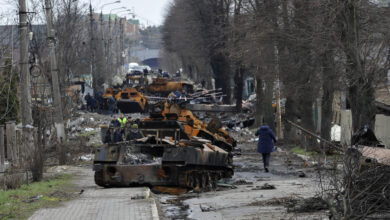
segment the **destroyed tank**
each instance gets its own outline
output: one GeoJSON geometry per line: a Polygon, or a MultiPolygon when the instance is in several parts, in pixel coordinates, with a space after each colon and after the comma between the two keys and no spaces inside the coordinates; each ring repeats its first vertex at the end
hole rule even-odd
{"type": "Polygon", "coordinates": [[[171,81],[167,79],[163,78],[156,78],[152,83],[148,85],[147,90],[148,92],[156,94],[162,94],[167,95],[171,92],[184,90],[188,93],[192,93],[193,91],[193,86],[191,83],[182,81],[171,81]]]}
{"type": "Polygon", "coordinates": [[[121,113],[128,113],[143,112],[147,112],[148,106],[148,104],[146,98],[141,92],[137,91],[137,89],[128,87],[120,91],[115,95],[115,99],[117,100],[117,106],[121,113]]]}
{"type": "Polygon", "coordinates": [[[194,115],[191,111],[185,108],[185,102],[179,103],[171,103],[167,101],[161,103],[156,107],[163,110],[161,111],[151,109],[152,113],[150,118],[146,118],[145,120],[176,120],[183,123],[184,130],[189,137],[196,137],[206,139],[211,141],[215,145],[229,152],[233,151],[235,146],[236,146],[236,142],[229,134],[218,119],[214,118],[208,123],[204,123],[196,117],[194,115]]]}
{"type": "Polygon", "coordinates": [[[121,186],[135,186],[142,185],[158,187],[170,186],[179,187],[186,189],[215,187],[218,180],[222,178],[230,178],[233,174],[233,169],[231,157],[229,152],[215,145],[213,145],[211,141],[193,136],[189,136],[185,130],[185,123],[175,120],[156,120],[142,121],[139,126],[140,131],[143,137],[134,141],[106,145],[96,151],[93,168],[95,172],[95,183],[100,186],[104,187],[121,186]]]}
{"type": "Polygon", "coordinates": [[[118,94],[119,90],[119,89],[108,88],[104,91],[106,92],[102,95],[103,103],[103,107],[104,109],[108,109],[109,108],[108,104],[108,100],[111,96],[112,97],[115,99],[115,96],[118,94]]]}

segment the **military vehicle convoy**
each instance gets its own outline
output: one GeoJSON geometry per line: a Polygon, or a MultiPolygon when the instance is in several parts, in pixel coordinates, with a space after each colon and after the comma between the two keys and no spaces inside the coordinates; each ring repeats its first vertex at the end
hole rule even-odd
{"type": "Polygon", "coordinates": [[[95,183],[100,186],[106,187],[119,186],[133,186],[137,185],[156,186],[175,186],[189,189],[215,187],[218,180],[222,178],[230,178],[233,174],[233,169],[231,157],[231,153],[213,144],[212,141],[189,135],[185,130],[186,123],[178,120],[164,120],[154,119],[141,122],[139,126],[143,138],[130,142],[126,142],[104,146],[96,151],[93,169],[95,172],[95,183]]]}

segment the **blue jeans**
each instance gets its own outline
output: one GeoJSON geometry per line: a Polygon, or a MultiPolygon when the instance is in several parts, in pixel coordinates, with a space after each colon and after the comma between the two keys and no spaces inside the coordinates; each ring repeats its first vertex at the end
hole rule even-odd
{"type": "Polygon", "coordinates": [[[271,153],[262,153],[263,162],[264,164],[264,168],[269,167],[271,153]]]}

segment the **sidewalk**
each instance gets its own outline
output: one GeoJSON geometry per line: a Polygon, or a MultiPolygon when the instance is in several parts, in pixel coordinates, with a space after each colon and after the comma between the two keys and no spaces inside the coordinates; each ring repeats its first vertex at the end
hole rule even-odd
{"type": "Polygon", "coordinates": [[[159,219],[157,207],[154,199],[150,196],[151,194],[149,188],[144,187],[130,188],[103,188],[96,186],[94,186],[93,179],[90,175],[86,175],[80,183],[84,183],[88,181],[88,186],[80,198],[63,203],[60,207],[40,209],[29,218],[31,220],[86,220],[88,219],[93,220],[98,219],[105,220],[114,219],[123,220],[127,219],[132,220],[157,220],[159,219]]]}

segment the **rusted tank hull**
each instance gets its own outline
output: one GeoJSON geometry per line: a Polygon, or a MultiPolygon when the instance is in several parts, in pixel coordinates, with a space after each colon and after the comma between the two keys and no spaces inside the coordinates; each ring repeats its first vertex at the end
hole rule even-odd
{"type": "Polygon", "coordinates": [[[228,153],[216,150],[214,151],[206,150],[198,148],[171,148],[167,149],[162,158],[163,164],[173,164],[189,166],[195,166],[216,167],[214,168],[223,167],[229,167],[228,160],[228,153]]]}
{"type": "Polygon", "coordinates": [[[188,83],[172,81],[173,82],[167,81],[169,82],[165,82],[153,83],[148,86],[148,91],[151,93],[156,93],[169,94],[170,92],[177,91],[185,90],[188,93],[192,93],[193,91],[193,85],[192,85],[188,83]]]}
{"type": "Polygon", "coordinates": [[[118,100],[117,102],[117,106],[121,113],[131,113],[144,112],[144,108],[139,102],[131,100],[118,100]]]}
{"type": "Polygon", "coordinates": [[[176,186],[188,188],[194,188],[198,187],[203,188],[210,186],[215,186],[217,181],[222,178],[231,178],[233,174],[233,169],[230,162],[228,153],[215,146],[211,148],[191,147],[178,147],[166,149],[162,157],[161,163],[143,164],[123,164],[116,162],[121,159],[120,152],[120,146],[110,146],[112,147],[100,149],[98,153],[95,157],[95,161],[93,169],[95,172],[95,181],[97,185],[105,187],[120,186],[133,186],[137,185],[156,186],[176,186]]]}
{"type": "Polygon", "coordinates": [[[95,181],[98,185],[103,186],[128,186],[141,185],[160,186],[164,186],[177,185],[177,172],[173,172],[168,175],[167,174],[160,164],[148,165],[125,165],[109,164],[105,164],[100,167],[95,165],[95,172],[101,175],[101,180],[96,182],[96,177],[95,181]]]}
{"type": "Polygon", "coordinates": [[[139,124],[140,131],[143,137],[132,141],[105,145],[95,151],[94,167],[96,184],[104,187],[144,185],[148,186],[177,187],[188,189],[216,187],[217,181],[223,178],[229,178],[233,176],[232,156],[230,151],[227,151],[213,144],[213,141],[201,138],[189,137],[185,131],[183,123],[172,120],[165,121],[157,120],[145,121],[139,124]]]}

